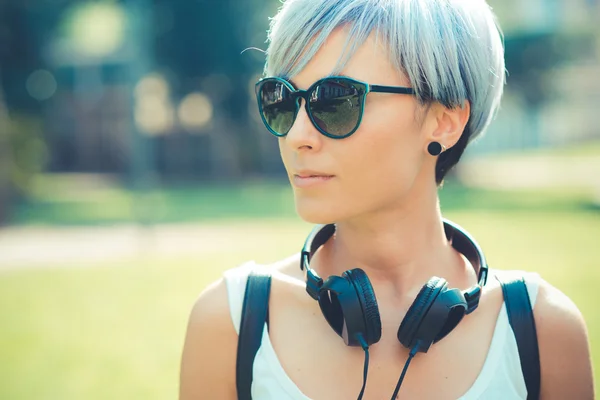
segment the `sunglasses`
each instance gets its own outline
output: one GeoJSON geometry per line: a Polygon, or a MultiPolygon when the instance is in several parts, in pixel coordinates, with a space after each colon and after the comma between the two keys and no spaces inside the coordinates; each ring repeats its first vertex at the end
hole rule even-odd
{"type": "Polygon", "coordinates": [[[334,76],[321,79],[314,83],[306,90],[298,90],[287,80],[277,77],[269,77],[259,80],[255,87],[259,111],[263,122],[269,131],[277,137],[283,137],[288,133],[294,123],[300,108],[300,98],[304,98],[306,112],[315,128],[325,136],[335,139],[345,138],[353,134],[359,127],[363,117],[366,95],[371,92],[406,94],[415,95],[414,89],[407,87],[372,85],[352,78],[340,76],[334,76]]]}

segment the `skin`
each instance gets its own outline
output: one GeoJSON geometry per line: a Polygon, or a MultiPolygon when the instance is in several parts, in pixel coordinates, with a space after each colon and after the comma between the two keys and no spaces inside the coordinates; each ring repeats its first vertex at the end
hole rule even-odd
{"type": "MultiPolygon", "coordinates": [[[[396,338],[397,330],[406,312],[424,283],[433,275],[445,277],[451,287],[465,289],[476,283],[476,273],[467,260],[453,249],[445,238],[434,175],[436,158],[427,153],[427,145],[435,140],[450,148],[457,142],[468,120],[470,107],[448,109],[436,103],[423,109],[413,96],[375,93],[368,96],[362,125],[354,135],[342,140],[334,140],[321,135],[311,123],[302,106],[289,135],[279,139],[281,156],[291,181],[299,216],[310,223],[337,223],[336,235],[317,251],[310,265],[322,276],[339,275],[349,268],[360,267],[368,274],[376,294],[382,320],[382,339],[371,347],[368,382],[364,399],[385,399],[391,396],[408,354],[396,338]],[[294,175],[304,168],[335,176],[323,184],[303,188],[294,186],[294,175]]],[[[270,309],[270,338],[279,360],[287,374],[306,396],[316,399],[355,399],[361,388],[364,353],[360,348],[348,348],[324,320],[317,304],[305,292],[304,279],[298,267],[299,255],[294,255],[271,266],[273,275],[270,309]],[[314,362],[315,355],[320,355],[318,364],[314,362]]],[[[484,289],[478,310],[465,318],[447,337],[413,360],[400,392],[402,398],[437,399],[456,399],[469,390],[483,368],[503,299],[500,287],[492,277],[484,289]]],[[[191,312],[181,363],[180,399],[236,399],[235,370],[237,337],[230,315],[225,282],[221,279],[202,292],[191,312]]],[[[542,380],[542,399],[594,399],[592,371],[586,325],[578,309],[568,297],[542,279],[534,312],[540,349],[542,380]]],[[[372,84],[410,86],[407,78],[393,67],[384,50],[370,37],[360,48],[345,68],[344,74],[372,84]]],[[[298,89],[306,89],[315,81],[329,74],[341,54],[347,31],[339,27],[306,67],[292,81],[298,89]]]]}

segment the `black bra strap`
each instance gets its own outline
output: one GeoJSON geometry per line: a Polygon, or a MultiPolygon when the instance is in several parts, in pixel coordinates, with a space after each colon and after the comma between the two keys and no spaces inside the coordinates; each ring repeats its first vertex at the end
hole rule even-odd
{"type": "Polygon", "coordinates": [[[253,367],[255,356],[261,344],[265,321],[268,325],[268,309],[271,281],[270,275],[253,271],[248,277],[244,296],[238,341],[238,345],[236,367],[236,383],[238,398],[240,400],[251,400],[251,388],[253,377],[253,367]]]}
{"type": "Polygon", "coordinates": [[[496,277],[501,284],[508,317],[511,327],[514,333],[518,348],[522,372],[524,377],[528,395],[526,400],[535,400],[539,399],[540,393],[540,367],[539,352],[535,322],[532,308],[527,289],[526,284],[522,276],[513,276],[506,272],[497,272],[496,277]]]}

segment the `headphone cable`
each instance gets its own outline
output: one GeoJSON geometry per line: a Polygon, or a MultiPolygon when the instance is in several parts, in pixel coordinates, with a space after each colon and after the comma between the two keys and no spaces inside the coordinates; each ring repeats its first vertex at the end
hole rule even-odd
{"type": "Polygon", "coordinates": [[[361,400],[363,396],[365,391],[368,372],[369,356],[368,345],[361,334],[360,333],[356,335],[356,336],[361,345],[361,346],[365,353],[365,357],[363,375],[363,382],[362,387],[357,400],[361,400]]]}
{"type": "Polygon", "coordinates": [[[409,365],[411,361],[418,351],[420,343],[418,341],[417,343],[411,350],[402,372],[398,381],[394,392],[391,398],[391,400],[393,400],[397,399],[397,396],[401,385],[403,381],[409,365]]]}

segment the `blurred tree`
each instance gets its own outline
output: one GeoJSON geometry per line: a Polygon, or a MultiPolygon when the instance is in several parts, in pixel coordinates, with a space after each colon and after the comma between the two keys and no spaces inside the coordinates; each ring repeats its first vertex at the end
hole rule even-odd
{"type": "Polygon", "coordinates": [[[3,89],[0,80],[0,226],[7,222],[8,218],[12,195],[12,181],[11,183],[12,158],[10,142],[11,130],[12,132],[7,106],[4,100],[3,89]]]}
{"type": "Polygon", "coordinates": [[[507,81],[511,88],[519,92],[531,108],[536,108],[556,94],[556,89],[551,79],[555,70],[565,64],[580,61],[594,53],[594,34],[583,32],[572,33],[559,31],[549,33],[525,34],[510,36],[505,39],[505,56],[508,75],[507,81]]]}
{"type": "Polygon", "coordinates": [[[0,77],[0,224],[8,222],[10,207],[19,196],[26,195],[36,174],[44,169],[46,158],[46,150],[41,127],[41,103],[30,95],[26,82],[33,72],[43,67],[41,50],[45,29],[60,13],[64,3],[0,1],[0,77]]]}
{"type": "MultiPolygon", "coordinates": [[[[78,76],[74,68],[48,66],[49,47],[60,35],[71,8],[80,2],[73,0],[34,2],[0,1],[0,64],[4,67],[0,79],[4,85],[6,102],[13,118],[13,125],[24,123],[30,127],[29,119],[42,118],[44,127],[42,139],[46,141],[50,151],[48,168],[55,172],[77,171],[123,173],[114,160],[134,160],[137,167],[152,167],[159,175],[177,178],[243,178],[250,174],[270,172],[272,163],[264,163],[269,155],[277,156],[276,143],[265,136],[257,140],[257,135],[264,133],[248,112],[256,112],[248,106],[253,100],[252,83],[262,71],[263,56],[255,51],[241,52],[248,47],[262,47],[265,41],[269,18],[280,4],[275,0],[219,0],[175,1],[169,0],[89,0],[94,1],[117,1],[130,10],[136,23],[126,32],[134,48],[147,52],[122,68],[125,74],[104,65],[98,65],[98,75],[125,78],[124,85],[131,87],[148,73],[157,72],[167,80],[170,99],[176,111],[180,101],[191,93],[199,92],[208,97],[212,104],[212,121],[203,131],[190,134],[176,124],[162,136],[140,136],[129,145],[123,145],[117,135],[97,137],[92,135],[105,122],[90,123],[90,114],[102,118],[110,113],[96,104],[84,113],[80,99],[94,98],[95,93],[81,92],[79,97],[73,95],[74,82],[78,76]],[[37,101],[24,89],[27,79],[38,69],[48,70],[55,75],[59,88],[53,98],[45,101],[37,101]],[[83,143],[94,152],[94,157],[87,157],[83,143]],[[70,121],[81,121],[86,129],[70,121]],[[138,28],[143,25],[146,31],[143,35],[138,28]]],[[[105,91],[113,83],[102,81],[105,91]]]]}
{"type": "MultiPolygon", "coordinates": [[[[191,2],[164,0],[155,0],[155,20],[153,25],[156,30],[155,54],[158,70],[168,71],[174,98],[181,98],[194,91],[203,92],[214,103],[213,126],[205,132],[205,137],[189,137],[184,140],[188,143],[187,150],[192,149],[197,153],[191,155],[189,165],[195,165],[195,173],[210,174],[213,179],[234,178],[258,171],[260,163],[260,152],[248,111],[251,94],[249,90],[250,83],[262,68],[262,61],[250,52],[242,53],[244,49],[258,45],[252,42],[258,36],[263,43],[266,38],[267,17],[277,3],[269,0],[222,0],[218,1],[202,0],[191,2]]],[[[170,145],[180,148],[182,137],[163,138],[165,149],[170,145]]]]}
{"type": "Polygon", "coordinates": [[[508,89],[520,96],[526,105],[530,123],[530,129],[525,133],[527,138],[527,146],[537,147],[543,145],[542,117],[543,109],[547,104],[563,94],[562,89],[557,83],[557,76],[565,65],[573,65],[585,62],[594,52],[594,42],[595,38],[593,32],[583,28],[576,32],[572,31],[558,30],[547,32],[531,32],[516,34],[505,38],[505,57],[508,74],[507,81],[508,89]]]}

